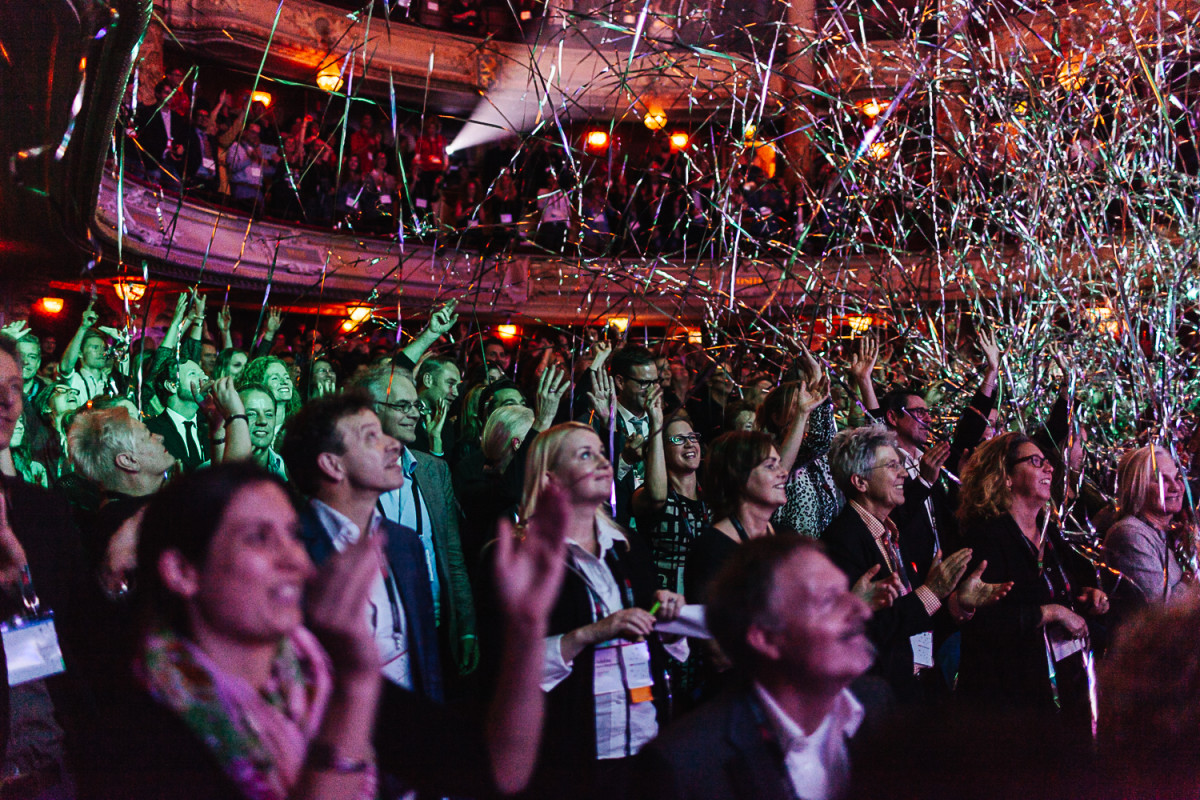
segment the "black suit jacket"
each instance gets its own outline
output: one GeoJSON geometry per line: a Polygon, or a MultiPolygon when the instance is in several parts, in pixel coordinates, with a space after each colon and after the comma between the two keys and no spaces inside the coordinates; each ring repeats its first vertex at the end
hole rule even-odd
{"type": "MultiPolygon", "coordinates": [[[[918,596],[911,592],[896,600],[892,606],[875,612],[868,626],[868,632],[878,651],[873,671],[889,683],[900,700],[914,700],[920,693],[913,674],[913,655],[909,636],[933,629],[933,621],[918,596]]],[[[822,535],[829,557],[847,576],[852,583],[877,564],[880,568],[875,580],[889,577],[892,573],[866,525],[856,510],[848,504],[822,535]]]]}
{"type": "Polygon", "coordinates": [[[200,453],[195,457],[188,457],[188,449],[183,438],[165,410],[161,415],[148,419],[146,423],[151,432],[159,434],[163,437],[165,447],[170,454],[174,456],[184,472],[192,471],[211,458],[208,437],[203,418],[198,413],[195,419],[197,430],[197,438],[200,444],[200,453]]]}
{"type": "MultiPolygon", "coordinates": [[[[680,720],[647,746],[636,758],[634,784],[638,800],[790,800],[794,797],[777,738],[748,681],[738,681],[712,701],[680,720]]],[[[857,742],[885,711],[886,701],[869,682],[863,684],[865,693],[854,690],[866,713],[864,723],[850,743],[857,742]]],[[[855,762],[855,752],[851,747],[851,761],[855,762]]]]}
{"type": "Polygon", "coordinates": [[[178,180],[185,180],[193,174],[200,164],[202,156],[200,140],[186,118],[174,111],[169,111],[171,123],[171,134],[168,138],[166,127],[156,105],[139,108],[138,121],[138,141],[142,148],[139,152],[147,171],[160,169],[170,173],[178,180]],[[185,149],[182,159],[167,151],[168,146],[183,145],[185,149]]]}
{"type": "MultiPolygon", "coordinates": [[[[410,529],[384,519],[380,521],[387,536],[386,556],[397,586],[402,608],[406,616],[409,651],[415,690],[435,701],[443,700],[443,686],[434,615],[432,592],[427,571],[423,547],[417,534],[410,529]]],[[[301,538],[313,562],[318,566],[335,552],[332,540],[323,527],[315,511],[309,505],[301,511],[301,538]]]]}

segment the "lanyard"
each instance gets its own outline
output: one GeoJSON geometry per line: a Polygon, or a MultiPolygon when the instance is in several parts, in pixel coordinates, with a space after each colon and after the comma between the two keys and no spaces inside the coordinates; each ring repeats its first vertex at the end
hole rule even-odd
{"type": "Polygon", "coordinates": [[[751,540],[739,519],[736,515],[729,518],[738,535],[740,540],[744,544],[751,540]]]}
{"type": "Polygon", "coordinates": [[[387,594],[392,616],[392,626],[394,635],[400,635],[403,631],[401,623],[401,615],[402,611],[400,607],[397,587],[389,565],[383,565],[382,571],[385,589],[387,594]]]}

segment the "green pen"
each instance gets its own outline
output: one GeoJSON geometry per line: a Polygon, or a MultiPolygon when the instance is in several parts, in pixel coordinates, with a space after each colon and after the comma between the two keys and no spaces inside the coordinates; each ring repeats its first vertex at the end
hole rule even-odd
{"type": "Polygon", "coordinates": [[[649,610],[648,614],[649,613],[653,615],[657,613],[657,612],[661,607],[661,602],[656,601],[649,610]]]}

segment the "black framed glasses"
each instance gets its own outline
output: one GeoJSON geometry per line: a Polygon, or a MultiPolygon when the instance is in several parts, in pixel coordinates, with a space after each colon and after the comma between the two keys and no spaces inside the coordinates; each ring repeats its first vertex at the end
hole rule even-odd
{"type": "Polygon", "coordinates": [[[420,412],[420,401],[402,401],[393,403],[389,402],[377,401],[377,405],[398,411],[404,415],[412,415],[420,412]]]}
{"type": "Polygon", "coordinates": [[[637,384],[639,387],[644,389],[659,383],[659,378],[645,379],[640,379],[630,376],[620,376],[625,380],[637,384]]]}
{"type": "Polygon", "coordinates": [[[912,408],[903,408],[904,413],[917,420],[923,422],[927,422],[931,417],[931,413],[929,409],[924,407],[916,407],[912,408]]]}
{"type": "Polygon", "coordinates": [[[1043,455],[1036,454],[1020,458],[1013,461],[1013,467],[1026,462],[1030,463],[1035,469],[1042,469],[1050,460],[1043,455]]]}
{"type": "Polygon", "coordinates": [[[702,436],[698,433],[694,432],[690,434],[679,434],[667,437],[666,440],[670,444],[678,446],[686,443],[699,444],[702,440],[702,436]]]}

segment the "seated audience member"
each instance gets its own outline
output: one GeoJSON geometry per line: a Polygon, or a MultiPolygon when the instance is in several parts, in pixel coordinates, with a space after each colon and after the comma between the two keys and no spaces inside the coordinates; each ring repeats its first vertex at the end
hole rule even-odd
{"type": "MultiPolygon", "coordinates": [[[[5,797],[70,797],[72,790],[65,750],[69,740],[64,733],[80,721],[83,711],[78,702],[89,676],[83,673],[72,645],[80,641],[80,619],[87,583],[78,534],[67,505],[61,497],[25,481],[5,476],[0,477],[0,592],[0,617],[6,620],[26,614],[30,603],[36,604],[41,613],[53,612],[66,671],[9,686],[8,672],[0,683],[0,779],[5,797]]],[[[16,344],[10,337],[0,335],[0,450],[9,446],[14,425],[22,413],[23,383],[16,344]]]]}
{"type": "MultiPolygon", "coordinates": [[[[590,790],[611,780],[613,796],[620,796],[621,762],[654,738],[668,711],[663,670],[667,653],[682,661],[688,656],[686,639],[670,643],[654,632],[656,621],[676,618],[685,600],[679,594],[656,589],[652,560],[638,538],[627,536],[602,510],[612,490],[612,471],[598,437],[588,425],[566,422],[536,436],[530,451],[522,503],[523,519],[542,514],[542,504],[561,492],[567,506],[562,523],[567,539],[567,573],[552,614],[540,682],[548,700],[547,726],[533,792],[540,797],[559,797],[590,790]]],[[[498,648],[493,642],[485,642],[485,658],[494,659],[498,648]]],[[[481,624],[481,635],[496,636],[494,625],[481,624]]],[[[484,602],[480,608],[490,611],[492,603],[484,602]]]]}
{"type": "Polygon", "coordinates": [[[1105,593],[1087,583],[1097,580],[1089,564],[1075,563],[1052,521],[1046,518],[1051,495],[1052,466],[1031,439],[1018,433],[1005,433],[978,447],[963,472],[959,520],[986,582],[1012,582],[1012,590],[998,602],[980,610],[962,630],[962,652],[957,691],[964,700],[977,706],[1057,716],[1067,729],[1082,735],[1087,728],[1090,711],[1085,656],[1090,649],[1085,615],[1101,615],[1109,609],[1105,593]]]}
{"type": "MultiPolygon", "coordinates": [[[[934,666],[933,617],[960,584],[972,553],[964,548],[941,562],[939,553],[924,582],[915,586],[901,552],[899,525],[893,513],[904,504],[906,471],[896,444],[896,435],[879,424],[840,432],[834,439],[829,462],[836,482],[848,501],[845,508],[821,536],[831,559],[855,582],[855,590],[876,600],[868,630],[878,651],[874,671],[890,685],[901,703],[924,702],[932,691],[928,669],[934,666]]],[[[981,606],[998,600],[1007,587],[980,583],[981,567],[966,578],[948,607],[956,620],[965,620],[981,606]]]]}
{"type": "Polygon", "coordinates": [[[242,388],[238,393],[243,405],[250,431],[251,459],[259,466],[283,480],[287,480],[287,471],[283,459],[274,449],[274,442],[276,434],[275,416],[276,412],[276,401],[268,389],[262,386],[250,385],[242,388]]]}
{"type": "Polygon", "coordinates": [[[856,735],[864,716],[864,707],[848,688],[872,664],[873,648],[865,632],[871,609],[849,586],[848,579],[811,540],[798,537],[766,537],[751,541],[733,553],[710,586],[706,611],[707,625],[740,679],[714,700],[668,728],[638,756],[637,796],[652,800],[716,800],[753,797],[757,800],[826,799],[845,796],[852,766],[847,741],[856,735]]]}
{"type": "Polygon", "coordinates": [[[398,459],[403,472],[403,484],[381,492],[377,505],[386,519],[415,532],[421,543],[433,601],[433,612],[444,644],[448,646],[453,671],[464,675],[473,671],[478,663],[474,602],[460,539],[460,510],[453,491],[451,475],[446,461],[413,449],[419,415],[416,388],[407,374],[392,366],[381,366],[359,376],[355,383],[370,399],[384,435],[399,443],[398,459]]]}
{"type": "Polygon", "coordinates": [[[787,477],[770,436],[761,432],[734,432],[720,435],[710,446],[701,480],[706,504],[717,521],[698,535],[687,556],[684,575],[687,597],[696,602],[703,602],[707,596],[707,585],[738,547],[753,539],[777,534],[770,518],[786,500],[785,487],[787,477]]]}
{"type": "Polygon", "coordinates": [[[1109,563],[1137,587],[1141,602],[1154,605],[1175,602],[1186,595],[1189,585],[1183,577],[1191,568],[1189,555],[1195,545],[1184,538],[1195,534],[1180,517],[1183,508],[1184,484],[1174,459],[1163,447],[1148,445],[1126,453],[1119,462],[1117,480],[1117,520],[1108,530],[1104,540],[1104,549],[1109,563]]]}
{"type": "Polygon", "coordinates": [[[154,380],[155,391],[165,410],[159,415],[148,420],[147,425],[151,431],[160,435],[167,449],[176,460],[184,472],[192,471],[210,459],[211,442],[208,427],[199,412],[207,379],[199,365],[193,361],[177,361],[171,358],[160,369],[154,380]]]}

